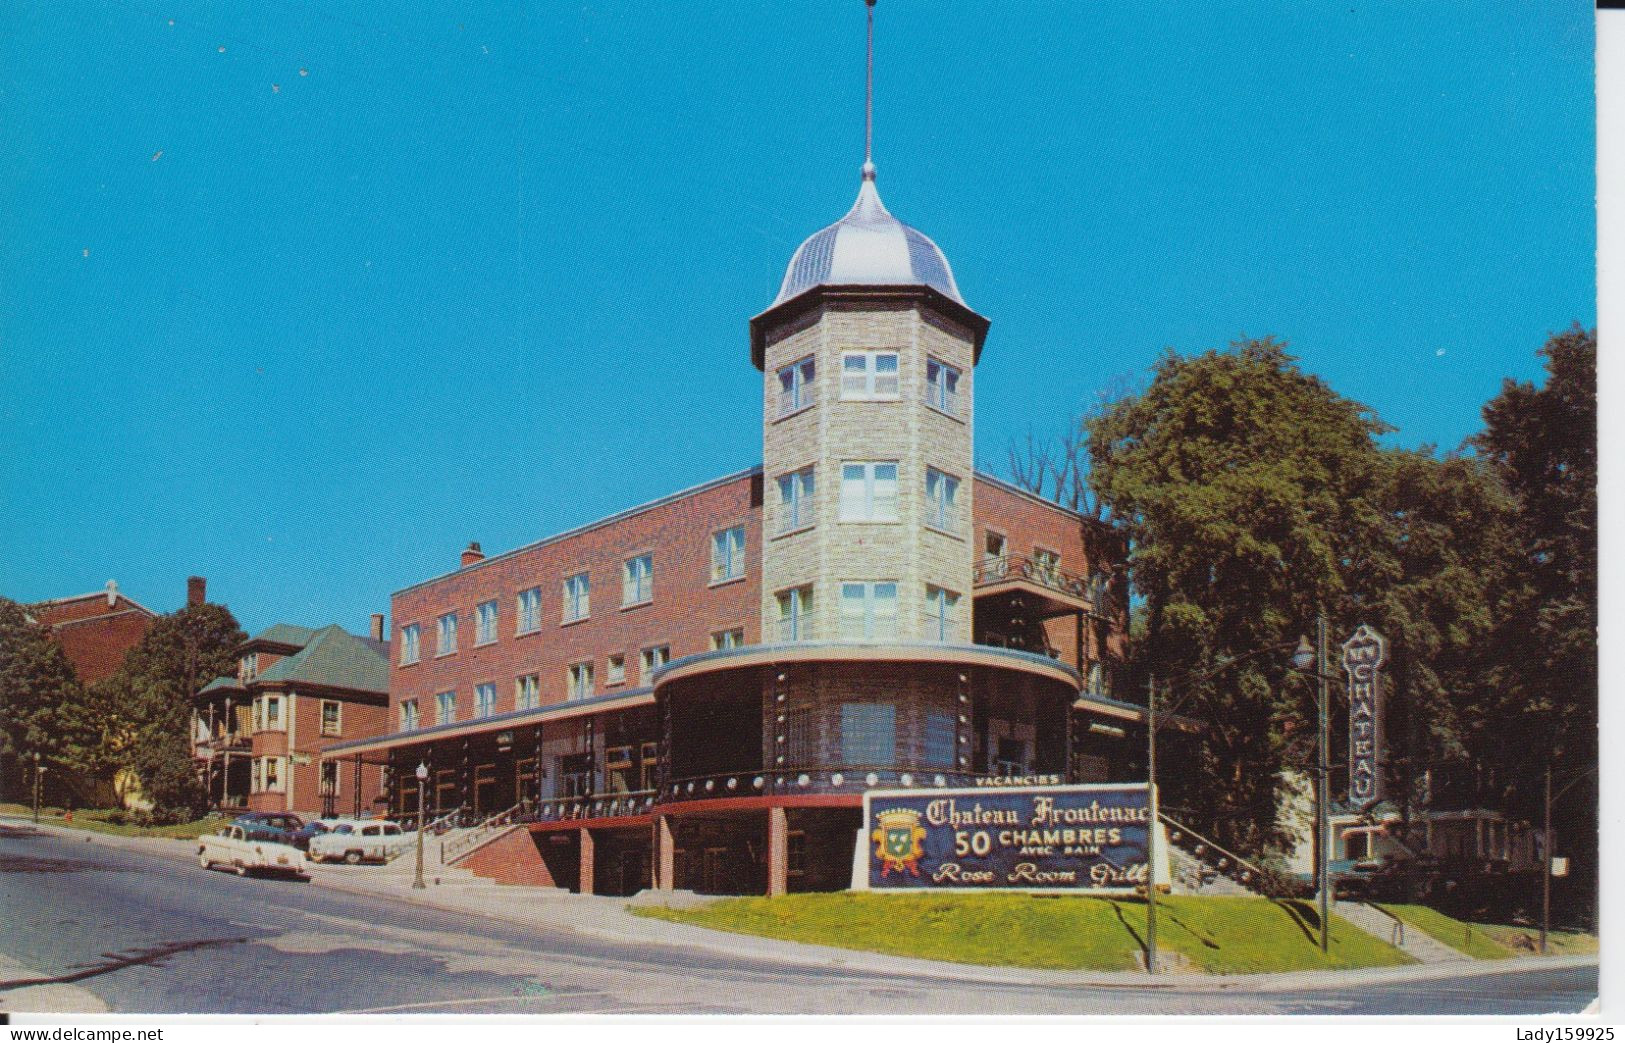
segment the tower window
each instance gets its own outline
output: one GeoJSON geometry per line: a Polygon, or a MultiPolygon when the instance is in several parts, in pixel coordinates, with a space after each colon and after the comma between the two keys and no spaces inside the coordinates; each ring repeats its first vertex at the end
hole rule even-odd
{"type": "Polygon", "coordinates": [[[816,368],[814,359],[809,356],[777,371],[779,386],[778,416],[782,417],[811,406],[816,403],[816,368]]]}
{"type": "Polygon", "coordinates": [[[873,640],[894,639],[897,634],[897,583],[893,581],[873,582],[844,582],[840,585],[841,595],[839,611],[841,637],[846,639],[873,640]]]}
{"type": "Polygon", "coordinates": [[[926,585],[926,612],[928,624],[927,635],[928,639],[945,642],[951,639],[957,618],[959,594],[934,585],[926,585]]]}
{"type": "Polygon", "coordinates": [[[961,374],[959,370],[933,359],[928,359],[926,366],[926,399],[928,405],[952,416],[960,416],[958,387],[961,374]]]}
{"type": "Polygon", "coordinates": [[[623,580],[623,607],[646,603],[652,599],[652,557],[648,553],[628,560],[624,563],[623,580]]]}
{"type": "Polygon", "coordinates": [[[814,497],[815,487],[813,466],[780,477],[777,482],[779,493],[779,507],[778,530],[781,534],[812,525],[814,521],[814,497]]]}
{"type": "Polygon", "coordinates": [[[779,592],[776,596],[779,614],[779,640],[783,642],[809,640],[813,635],[812,617],[813,603],[813,589],[811,584],[779,592]]]}
{"type": "Polygon", "coordinates": [[[842,465],[839,514],[842,521],[896,521],[898,516],[897,491],[898,464],[894,462],[847,462],[842,465]]]}
{"type": "Polygon", "coordinates": [[[929,467],[925,479],[926,503],[926,524],[947,532],[957,532],[959,527],[957,497],[959,479],[929,467]]]}
{"type": "Polygon", "coordinates": [[[571,622],[587,618],[590,610],[590,586],[588,573],[580,573],[564,579],[563,588],[563,617],[565,622],[571,622]]]}
{"type": "Polygon", "coordinates": [[[843,400],[896,400],[899,396],[899,356],[896,351],[844,352],[842,359],[842,373],[841,396],[843,400]]]}

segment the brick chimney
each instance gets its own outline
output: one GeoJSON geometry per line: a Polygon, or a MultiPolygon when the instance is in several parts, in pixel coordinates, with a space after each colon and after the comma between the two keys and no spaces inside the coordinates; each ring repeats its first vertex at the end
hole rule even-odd
{"type": "Polygon", "coordinates": [[[384,620],[385,618],[383,613],[373,613],[371,616],[371,635],[373,640],[378,641],[384,641],[384,620]]]}
{"type": "Polygon", "coordinates": [[[480,546],[479,542],[471,542],[468,547],[461,554],[461,566],[466,567],[474,564],[480,561],[484,560],[485,556],[480,546]]]}
{"type": "Polygon", "coordinates": [[[187,586],[187,606],[195,606],[204,604],[206,600],[206,578],[198,576],[188,577],[187,586]]]}

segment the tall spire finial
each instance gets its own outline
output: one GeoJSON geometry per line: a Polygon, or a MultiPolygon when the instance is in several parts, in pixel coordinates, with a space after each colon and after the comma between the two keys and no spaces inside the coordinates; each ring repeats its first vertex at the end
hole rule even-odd
{"type": "Polygon", "coordinates": [[[873,115],[873,63],[874,8],[876,0],[865,0],[867,21],[866,66],[865,155],[862,174],[864,181],[874,181],[876,172],[872,157],[873,115]]]}

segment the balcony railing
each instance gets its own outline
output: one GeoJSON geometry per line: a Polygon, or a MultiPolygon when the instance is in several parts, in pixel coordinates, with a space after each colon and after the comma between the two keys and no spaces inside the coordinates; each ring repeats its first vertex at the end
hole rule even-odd
{"type": "Polygon", "coordinates": [[[527,823],[568,821],[581,819],[618,818],[647,814],[652,810],[657,794],[654,789],[618,793],[605,793],[548,799],[523,805],[513,813],[511,821],[527,823]]]}
{"type": "Polygon", "coordinates": [[[659,794],[661,802],[809,794],[847,794],[858,796],[871,789],[926,789],[970,786],[987,775],[945,769],[848,766],[820,766],[773,770],[724,773],[676,780],[663,787],[659,794]]]}
{"type": "Polygon", "coordinates": [[[1108,600],[1103,583],[1065,571],[1055,564],[1033,556],[1018,554],[1008,554],[1000,556],[985,556],[977,563],[973,582],[975,586],[986,586],[1014,579],[1027,580],[1047,589],[1087,603],[1089,614],[1104,617],[1108,615],[1108,600]]]}

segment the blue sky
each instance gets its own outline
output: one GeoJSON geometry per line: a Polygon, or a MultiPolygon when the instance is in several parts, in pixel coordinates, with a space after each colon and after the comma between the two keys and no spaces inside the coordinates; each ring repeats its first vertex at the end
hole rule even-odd
{"type": "MultiPolygon", "coordinates": [[[[862,155],[863,5],[857,0],[784,3],[380,4],[331,0],[256,7],[178,0],[63,1],[0,11],[0,594],[27,601],[96,589],[111,577],[151,608],[177,608],[192,572],[253,631],[279,620],[362,628],[394,590],[449,569],[469,539],[497,552],[759,461],[759,394],[745,323],[770,302],[795,245],[851,205],[862,155]]],[[[1457,445],[1506,376],[1534,379],[1547,332],[1595,321],[1592,9],[1583,3],[953,4],[883,0],[877,10],[876,159],[888,208],[942,245],[968,302],[994,322],[978,376],[978,457],[997,466],[1011,437],[1056,427],[1102,388],[1136,379],[1165,348],[1197,353],[1245,335],[1285,338],[1306,366],[1398,427],[1396,443],[1457,445]]]]}

